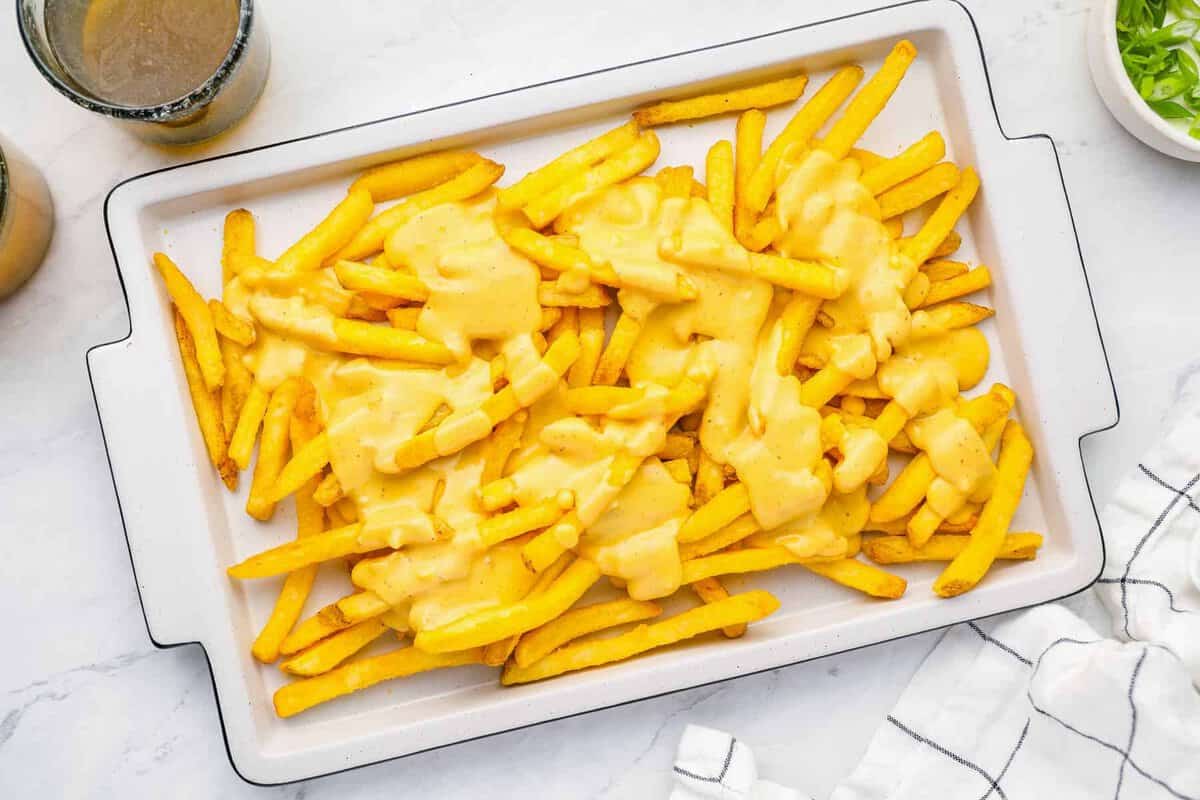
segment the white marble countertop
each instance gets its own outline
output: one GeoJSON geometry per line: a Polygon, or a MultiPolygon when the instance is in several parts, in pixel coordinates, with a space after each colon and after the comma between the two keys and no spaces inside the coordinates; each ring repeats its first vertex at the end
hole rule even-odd
{"type": "MultiPolygon", "coordinates": [[[[86,348],[124,335],[127,317],[103,229],[101,208],[106,192],[119,180],[154,168],[530,83],[785,27],[834,13],[828,3],[609,0],[589,5],[533,0],[520,4],[425,0],[356,2],[337,9],[316,0],[262,2],[275,59],[266,95],[246,123],[213,143],[181,151],[150,147],[60,98],[36,73],[19,44],[11,9],[0,15],[0,127],[43,168],[57,203],[59,229],[44,267],[26,288],[0,306],[0,502],[5,555],[0,562],[0,608],[6,621],[0,657],[0,795],[7,797],[283,797],[309,798],[502,796],[524,786],[548,797],[652,797],[665,795],[671,756],[685,721],[729,729],[756,748],[763,776],[823,796],[858,760],[872,732],[937,638],[931,634],[461,745],[301,784],[264,790],[241,782],[227,763],[205,657],[199,647],[154,650],[143,624],[84,364],[86,348]]],[[[1129,137],[1106,113],[1090,84],[1083,50],[1087,0],[968,2],[982,37],[1000,118],[1008,135],[1047,131],[1057,143],[1123,413],[1119,428],[1087,440],[1083,451],[1099,503],[1155,432],[1181,386],[1200,366],[1190,329],[1200,280],[1186,237],[1200,203],[1200,168],[1160,156],[1129,137]]]]}

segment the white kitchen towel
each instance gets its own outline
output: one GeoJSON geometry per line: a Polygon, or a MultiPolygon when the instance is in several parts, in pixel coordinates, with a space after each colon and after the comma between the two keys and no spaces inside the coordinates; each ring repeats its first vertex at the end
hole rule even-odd
{"type": "Polygon", "coordinates": [[[1106,567],[1095,589],[1113,616],[1113,634],[1124,639],[1156,642],[1173,650],[1185,663],[1195,684],[1200,688],[1200,507],[1196,498],[1200,496],[1200,403],[1183,401],[1173,414],[1175,420],[1166,434],[1118,488],[1102,519],[1106,551],[1106,567]]]}
{"type": "Polygon", "coordinates": [[[720,800],[811,800],[794,790],[758,779],[754,758],[748,747],[729,734],[702,726],[688,725],[681,738],[673,771],[676,783],[669,800],[704,800],[711,797],[720,800]]]}
{"type": "Polygon", "coordinates": [[[872,741],[860,765],[834,792],[831,800],[922,800],[927,798],[1023,800],[1051,797],[1061,800],[1184,798],[1200,800],[1200,699],[1180,658],[1160,645],[1137,642],[1125,643],[1102,637],[1063,606],[1037,607],[993,627],[969,622],[951,629],[924,663],[872,741]]]}

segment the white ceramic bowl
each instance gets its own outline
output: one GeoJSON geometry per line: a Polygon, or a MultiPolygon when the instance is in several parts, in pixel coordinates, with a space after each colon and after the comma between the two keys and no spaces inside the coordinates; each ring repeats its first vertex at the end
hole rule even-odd
{"type": "Polygon", "coordinates": [[[1150,109],[1134,88],[1123,67],[1116,39],[1115,19],[1118,0],[1097,0],[1093,8],[1088,31],[1088,51],[1090,70],[1098,92],[1109,110],[1126,130],[1144,143],[1165,154],[1188,161],[1200,162],[1200,141],[1173,126],[1150,109]]]}

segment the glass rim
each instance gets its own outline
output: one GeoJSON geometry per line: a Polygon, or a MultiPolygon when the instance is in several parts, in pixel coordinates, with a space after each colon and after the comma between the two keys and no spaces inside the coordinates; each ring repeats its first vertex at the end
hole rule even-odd
{"type": "MultiPolygon", "coordinates": [[[[246,52],[254,14],[252,0],[237,0],[239,17],[233,41],[219,66],[202,84],[184,96],[159,104],[148,106],[124,106],[106,102],[81,93],[61,78],[59,71],[44,61],[33,40],[37,32],[29,30],[30,24],[22,10],[25,0],[16,0],[17,25],[24,47],[36,67],[46,80],[61,94],[77,104],[93,112],[119,119],[153,122],[168,122],[210,102],[238,65],[246,52]]],[[[0,203],[0,220],[4,206],[0,203]]]]}

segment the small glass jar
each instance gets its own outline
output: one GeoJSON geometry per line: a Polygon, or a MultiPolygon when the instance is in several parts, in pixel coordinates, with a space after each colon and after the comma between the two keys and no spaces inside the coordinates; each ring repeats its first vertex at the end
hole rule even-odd
{"type": "Polygon", "coordinates": [[[117,120],[138,137],[158,144],[189,144],[212,137],[230,127],[248,113],[262,93],[269,72],[270,54],[269,43],[260,15],[255,13],[252,0],[237,0],[237,27],[227,53],[213,74],[185,95],[156,105],[142,106],[123,105],[101,96],[77,80],[54,49],[48,27],[47,6],[57,13],[59,6],[67,6],[77,13],[85,13],[88,2],[60,0],[17,0],[18,27],[27,50],[37,68],[58,91],[82,107],[117,120]]]}
{"type": "Polygon", "coordinates": [[[42,177],[25,156],[6,139],[0,135],[0,299],[8,296],[26,281],[41,263],[48,248],[53,228],[53,207],[48,189],[42,177]]]}

